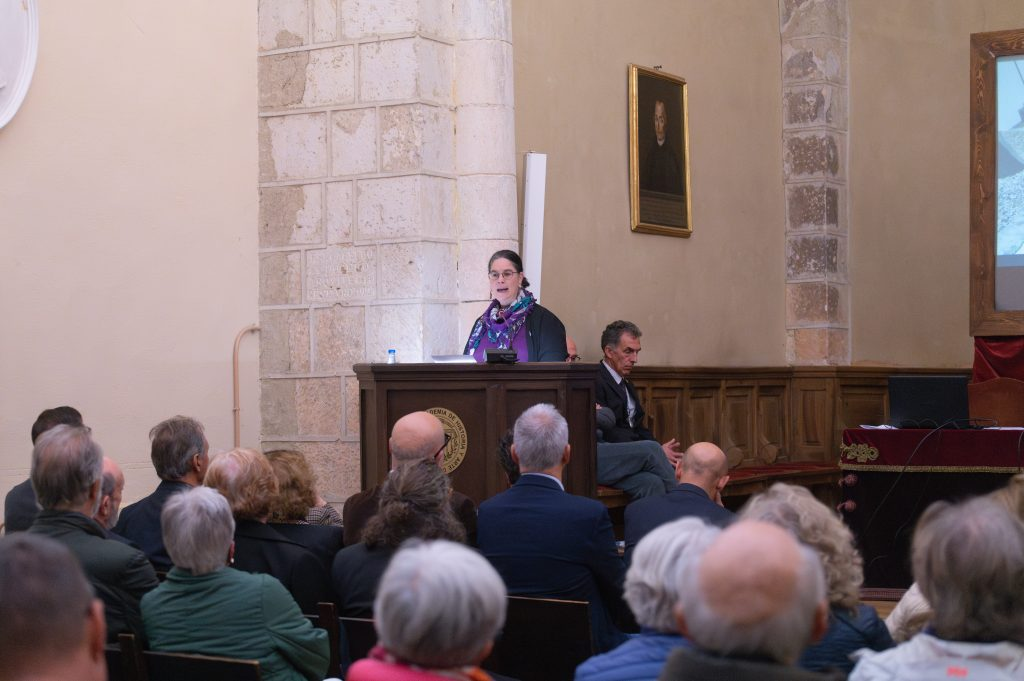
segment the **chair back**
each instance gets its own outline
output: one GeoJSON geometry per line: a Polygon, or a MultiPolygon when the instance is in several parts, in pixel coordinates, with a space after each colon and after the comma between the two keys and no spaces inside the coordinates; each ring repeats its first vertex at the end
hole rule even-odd
{"type": "Polygon", "coordinates": [[[339,617],[338,621],[343,633],[341,637],[342,647],[342,658],[341,663],[342,673],[345,673],[350,665],[357,660],[367,657],[370,651],[377,643],[377,633],[372,619],[345,617],[339,617]]]}
{"type": "Polygon", "coordinates": [[[994,419],[999,426],[1024,426],[1024,381],[1005,377],[999,377],[981,382],[968,384],[969,415],[973,419],[994,419]]]}
{"type": "Polygon", "coordinates": [[[595,653],[592,635],[588,602],[516,596],[509,596],[505,625],[492,653],[481,665],[485,670],[524,681],[563,681],[574,677],[576,667],[595,653]]]}
{"type": "Polygon", "coordinates": [[[342,677],[341,662],[341,632],[335,603],[330,602],[320,602],[317,607],[318,615],[305,615],[316,628],[324,629],[327,633],[330,653],[330,660],[327,672],[327,677],[342,677]]]}
{"type": "Polygon", "coordinates": [[[131,634],[120,634],[119,639],[122,658],[123,681],[178,681],[182,680],[195,681],[262,681],[259,661],[196,654],[161,652],[142,650],[138,640],[131,634]]]}

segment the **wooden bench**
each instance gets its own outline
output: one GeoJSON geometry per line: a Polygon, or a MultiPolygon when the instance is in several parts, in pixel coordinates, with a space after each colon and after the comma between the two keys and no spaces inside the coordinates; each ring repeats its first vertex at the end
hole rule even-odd
{"type": "Polygon", "coordinates": [[[573,678],[577,666],[594,654],[588,602],[516,596],[509,596],[505,625],[490,655],[481,665],[487,671],[525,681],[562,681],[573,678]]]}

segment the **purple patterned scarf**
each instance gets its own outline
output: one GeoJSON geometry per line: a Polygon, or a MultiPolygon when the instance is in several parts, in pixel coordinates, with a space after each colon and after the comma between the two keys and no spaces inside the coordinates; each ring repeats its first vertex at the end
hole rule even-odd
{"type": "Polygon", "coordinates": [[[522,289],[516,301],[504,310],[500,310],[498,300],[493,300],[482,316],[478,319],[469,337],[463,354],[473,354],[485,333],[490,341],[497,347],[501,349],[508,349],[519,330],[525,322],[535,303],[535,299],[529,291],[522,289]]]}

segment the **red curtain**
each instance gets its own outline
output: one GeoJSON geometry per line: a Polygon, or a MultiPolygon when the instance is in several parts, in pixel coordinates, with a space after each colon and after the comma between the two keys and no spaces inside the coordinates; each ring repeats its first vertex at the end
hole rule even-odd
{"type": "Polygon", "coordinates": [[[1006,377],[1024,380],[1024,336],[1006,336],[1002,337],[975,337],[975,345],[973,375],[973,382],[979,382],[999,377],[1006,377]]]}

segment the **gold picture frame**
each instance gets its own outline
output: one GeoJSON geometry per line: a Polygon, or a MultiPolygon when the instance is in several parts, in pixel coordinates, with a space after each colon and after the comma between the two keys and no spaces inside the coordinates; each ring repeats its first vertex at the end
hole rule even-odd
{"type": "Polygon", "coordinates": [[[631,231],[689,238],[692,233],[687,95],[686,79],[630,63],[628,75],[629,121],[629,171],[631,231]]]}

